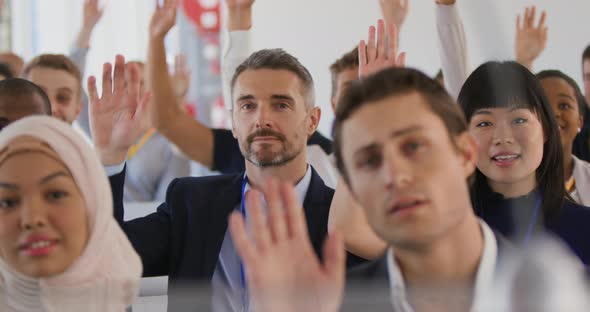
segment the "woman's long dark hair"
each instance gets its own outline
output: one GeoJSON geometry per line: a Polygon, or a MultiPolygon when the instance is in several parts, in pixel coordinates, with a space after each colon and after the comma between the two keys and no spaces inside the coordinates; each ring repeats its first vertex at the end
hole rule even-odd
{"type": "MultiPolygon", "coordinates": [[[[542,206],[543,216],[546,224],[554,222],[559,214],[566,195],[564,180],[563,156],[558,127],[550,104],[538,79],[525,67],[515,62],[487,62],[480,66],[468,77],[459,94],[458,101],[464,112],[468,123],[477,110],[488,108],[527,108],[537,115],[541,123],[545,139],[542,161],[536,172],[537,189],[542,195],[542,206]]],[[[477,168],[472,189],[472,200],[477,214],[481,215],[486,209],[491,190],[483,173],[477,168]]]]}

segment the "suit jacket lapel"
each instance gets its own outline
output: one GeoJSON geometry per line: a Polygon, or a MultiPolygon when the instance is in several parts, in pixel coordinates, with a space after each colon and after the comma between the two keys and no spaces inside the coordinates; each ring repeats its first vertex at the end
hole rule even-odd
{"type": "Polygon", "coordinates": [[[207,227],[207,235],[205,251],[206,260],[205,258],[204,268],[207,275],[211,278],[215,269],[223,240],[228,227],[228,218],[230,214],[241,201],[241,185],[243,173],[235,177],[230,184],[218,190],[211,190],[217,193],[213,196],[214,200],[202,204],[210,206],[205,208],[209,213],[209,218],[202,221],[201,225],[207,227]]]}
{"type": "Polygon", "coordinates": [[[327,193],[327,190],[331,190],[325,185],[315,170],[312,168],[312,176],[308,190],[304,200],[303,206],[307,222],[309,236],[315,251],[318,256],[322,257],[322,246],[327,233],[327,223],[329,212],[333,191],[327,193]]]}

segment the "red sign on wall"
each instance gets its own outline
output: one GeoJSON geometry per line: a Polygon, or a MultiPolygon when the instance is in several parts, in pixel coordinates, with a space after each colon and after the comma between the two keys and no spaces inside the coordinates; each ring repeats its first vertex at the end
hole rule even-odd
{"type": "Polygon", "coordinates": [[[221,24],[220,0],[183,0],[182,2],[185,14],[196,26],[200,32],[219,32],[221,24]]]}

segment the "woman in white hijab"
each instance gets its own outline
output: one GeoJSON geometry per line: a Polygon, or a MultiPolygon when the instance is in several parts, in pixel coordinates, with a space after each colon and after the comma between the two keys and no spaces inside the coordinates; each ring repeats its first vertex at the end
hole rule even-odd
{"type": "Polygon", "coordinates": [[[43,116],[23,118],[7,127],[0,134],[0,311],[123,311],[132,304],[137,295],[142,269],[141,260],[113,217],[112,197],[109,184],[102,165],[90,145],[68,125],[54,118],[43,116]]]}

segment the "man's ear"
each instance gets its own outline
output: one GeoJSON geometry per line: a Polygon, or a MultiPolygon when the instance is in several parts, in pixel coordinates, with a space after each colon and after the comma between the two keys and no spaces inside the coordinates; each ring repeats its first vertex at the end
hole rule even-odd
{"type": "Polygon", "coordinates": [[[477,162],[478,157],[477,144],[472,136],[466,131],[455,138],[455,143],[458,153],[462,159],[462,167],[464,172],[464,176],[467,178],[472,175],[475,170],[477,162]]]}
{"type": "Polygon", "coordinates": [[[318,107],[314,107],[309,110],[308,116],[309,120],[307,132],[308,138],[316,131],[319,125],[320,120],[321,116],[321,109],[318,107]]]}

